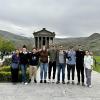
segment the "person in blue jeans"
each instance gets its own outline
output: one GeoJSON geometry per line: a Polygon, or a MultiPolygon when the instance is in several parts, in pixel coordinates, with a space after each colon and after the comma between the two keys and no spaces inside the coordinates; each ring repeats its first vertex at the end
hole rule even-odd
{"type": "Polygon", "coordinates": [[[13,84],[16,84],[18,82],[18,78],[19,66],[19,60],[20,62],[19,54],[19,50],[15,50],[17,51],[12,55],[11,66],[11,76],[13,84]]]}
{"type": "Polygon", "coordinates": [[[48,82],[46,80],[47,76],[48,62],[48,52],[45,46],[44,45],[42,49],[39,53],[40,61],[40,83],[42,83],[43,81],[43,75],[44,73],[44,83],[48,82]]]}
{"type": "Polygon", "coordinates": [[[28,84],[26,78],[26,73],[28,62],[28,54],[26,46],[24,44],[22,51],[19,55],[20,55],[20,64],[22,75],[22,81],[25,85],[28,84]]]}
{"type": "Polygon", "coordinates": [[[65,74],[66,60],[66,53],[63,49],[63,46],[60,46],[59,50],[57,52],[57,62],[58,68],[57,81],[56,83],[59,84],[60,82],[60,73],[62,69],[62,83],[65,84],[65,74]]]}
{"type": "Polygon", "coordinates": [[[68,58],[67,65],[67,77],[68,81],[67,84],[70,84],[70,74],[72,71],[72,84],[74,85],[75,84],[74,81],[74,77],[75,75],[74,76],[75,72],[76,58],[76,53],[74,49],[73,50],[73,46],[70,46],[69,51],[67,53],[67,60],[68,58]]]}

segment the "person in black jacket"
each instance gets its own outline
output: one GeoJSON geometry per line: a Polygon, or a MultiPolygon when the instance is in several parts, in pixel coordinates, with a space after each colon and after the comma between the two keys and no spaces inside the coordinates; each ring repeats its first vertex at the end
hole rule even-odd
{"type": "Polygon", "coordinates": [[[81,75],[82,86],[84,86],[84,59],[85,51],[82,50],[80,45],[79,44],[79,48],[76,52],[76,65],[77,75],[78,81],[77,85],[80,85],[80,73],[81,75]]]}
{"type": "Polygon", "coordinates": [[[29,72],[30,78],[28,82],[29,83],[30,83],[33,76],[34,76],[34,82],[37,83],[36,76],[39,62],[39,55],[36,49],[37,48],[33,48],[32,52],[29,54],[29,72]]]}
{"type": "Polygon", "coordinates": [[[28,54],[26,46],[24,45],[21,53],[19,54],[20,58],[20,64],[22,75],[22,82],[26,84],[27,84],[26,77],[26,71],[28,63],[28,54]]]}

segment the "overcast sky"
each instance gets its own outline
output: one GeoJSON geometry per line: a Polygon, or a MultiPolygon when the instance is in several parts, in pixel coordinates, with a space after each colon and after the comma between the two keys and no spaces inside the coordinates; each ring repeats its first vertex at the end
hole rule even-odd
{"type": "Polygon", "coordinates": [[[48,30],[56,33],[56,37],[79,37],[88,36],[96,32],[100,33],[100,0],[0,0],[0,30],[4,30],[18,34],[26,36],[32,36],[32,33],[41,29],[44,27],[48,30]]]}

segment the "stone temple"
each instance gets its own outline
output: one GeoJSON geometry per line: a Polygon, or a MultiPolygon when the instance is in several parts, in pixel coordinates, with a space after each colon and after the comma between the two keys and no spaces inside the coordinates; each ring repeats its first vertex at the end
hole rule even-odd
{"type": "Polygon", "coordinates": [[[44,28],[41,30],[33,33],[35,42],[35,47],[38,49],[40,49],[44,44],[48,49],[49,47],[50,46],[48,45],[53,44],[55,36],[55,32],[51,32],[47,30],[45,29],[47,28],[44,28]]]}

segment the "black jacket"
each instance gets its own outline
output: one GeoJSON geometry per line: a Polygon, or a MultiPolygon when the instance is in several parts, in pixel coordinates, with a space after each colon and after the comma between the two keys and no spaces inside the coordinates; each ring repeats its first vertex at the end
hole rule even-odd
{"type": "Polygon", "coordinates": [[[80,50],[76,51],[76,66],[79,65],[83,66],[84,64],[84,59],[85,51],[78,51],[80,50]]]}
{"type": "Polygon", "coordinates": [[[28,59],[29,53],[21,53],[19,54],[20,58],[20,64],[28,64],[28,59]]]}
{"type": "Polygon", "coordinates": [[[39,57],[38,53],[30,53],[29,56],[29,65],[36,66],[38,65],[39,61],[39,57]]]}

